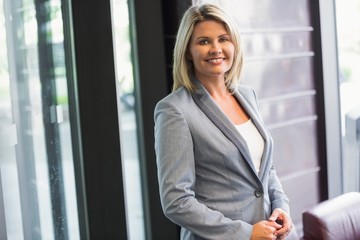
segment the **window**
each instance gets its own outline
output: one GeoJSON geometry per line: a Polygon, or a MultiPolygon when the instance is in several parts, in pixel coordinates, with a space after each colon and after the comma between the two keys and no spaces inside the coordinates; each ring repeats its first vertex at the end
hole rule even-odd
{"type": "Polygon", "coordinates": [[[353,24],[360,21],[360,0],[346,1],[342,1],[336,0],[336,11],[338,46],[339,75],[341,110],[342,134],[343,160],[344,192],[355,191],[360,191],[360,164],[359,166],[360,154],[359,146],[360,140],[359,132],[360,116],[360,97],[359,93],[360,85],[360,71],[358,64],[360,61],[360,28],[358,24],[353,24]]]}
{"type": "Polygon", "coordinates": [[[119,101],[120,137],[122,149],[121,150],[122,156],[126,209],[128,232],[128,238],[138,240],[145,239],[143,203],[140,179],[140,169],[138,149],[137,129],[137,119],[138,117],[136,109],[139,106],[135,102],[134,80],[131,53],[130,26],[129,19],[128,0],[112,0],[113,31],[114,37],[115,58],[117,81],[117,90],[119,101]]]}
{"type": "Polygon", "coordinates": [[[33,0],[0,0],[0,75],[0,231],[0,239],[80,239],[75,183],[73,151],[70,130],[68,83],[67,72],[74,70],[65,68],[64,33],[63,14],[60,0],[45,1],[33,0]]]}

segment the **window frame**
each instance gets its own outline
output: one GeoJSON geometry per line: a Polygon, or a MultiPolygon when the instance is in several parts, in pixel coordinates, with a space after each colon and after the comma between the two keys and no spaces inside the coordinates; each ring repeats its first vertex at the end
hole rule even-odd
{"type": "Polygon", "coordinates": [[[111,16],[111,0],[97,1],[76,0],[70,2],[69,10],[71,8],[68,27],[73,27],[69,33],[72,42],[70,46],[74,55],[68,57],[72,60],[68,64],[77,66],[73,78],[72,90],[74,94],[70,100],[73,104],[72,115],[79,123],[78,127],[72,128],[74,141],[80,151],[75,153],[76,164],[75,165],[77,188],[84,189],[79,192],[78,200],[80,232],[81,239],[128,239],[127,234],[121,152],[118,114],[117,109],[116,81],[111,16]]]}

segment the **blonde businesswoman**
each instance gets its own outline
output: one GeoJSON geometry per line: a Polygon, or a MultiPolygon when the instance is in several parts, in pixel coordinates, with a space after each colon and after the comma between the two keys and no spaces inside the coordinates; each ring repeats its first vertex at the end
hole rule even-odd
{"type": "Polygon", "coordinates": [[[283,190],[273,166],[273,142],[261,119],[255,93],[251,88],[239,84],[243,58],[237,29],[230,17],[221,9],[214,5],[191,6],[184,14],[177,35],[174,51],[173,75],[174,79],[173,92],[158,103],[155,109],[155,151],[156,151],[161,203],[166,216],[181,227],[181,240],[204,239],[224,240],[269,239],[296,239],[289,212],[288,199],[283,190]]]}

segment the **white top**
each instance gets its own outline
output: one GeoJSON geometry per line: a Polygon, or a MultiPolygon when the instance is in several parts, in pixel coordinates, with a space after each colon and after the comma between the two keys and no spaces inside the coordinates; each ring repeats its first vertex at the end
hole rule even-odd
{"type": "Polygon", "coordinates": [[[258,174],[259,172],[260,166],[263,153],[264,149],[264,140],[263,138],[256,127],[250,118],[249,120],[244,123],[239,125],[235,125],[236,128],[242,137],[244,138],[247,143],[253,162],[253,163],[258,174]]]}

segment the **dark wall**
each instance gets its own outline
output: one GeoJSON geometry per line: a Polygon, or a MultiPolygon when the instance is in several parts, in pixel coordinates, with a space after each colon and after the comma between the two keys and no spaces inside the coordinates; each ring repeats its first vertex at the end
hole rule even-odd
{"type": "Polygon", "coordinates": [[[172,223],[164,216],[160,203],[157,175],[156,161],[154,149],[154,122],[153,115],[155,106],[158,101],[169,93],[170,85],[166,72],[165,53],[165,43],[163,25],[164,21],[163,17],[162,4],[161,0],[146,1],[148,0],[135,0],[129,1],[130,7],[131,23],[134,28],[132,30],[132,42],[135,50],[133,54],[135,71],[135,86],[138,106],[136,106],[138,118],[137,126],[139,127],[138,134],[140,153],[139,155],[142,180],[146,235],[148,240],[169,239],[179,239],[178,227],[172,223]]]}
{"type": "Polygon", "coordinates": [[[170,92],[172,85],[172,70],[173,50],[175,42],[177,30],[182,16],[188,7],[192,5],[190,0],[179,0],[169,1],[163,0],[162,3],[163,20],[164,32],[165,54],[167,80],[168,82],[168,91],[170,92]]]}

